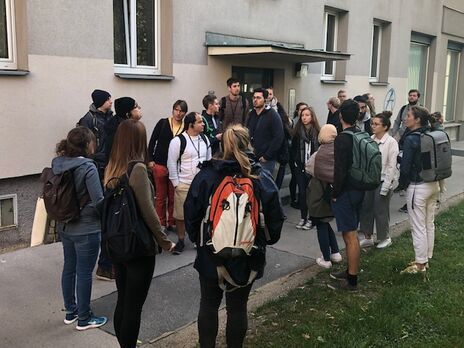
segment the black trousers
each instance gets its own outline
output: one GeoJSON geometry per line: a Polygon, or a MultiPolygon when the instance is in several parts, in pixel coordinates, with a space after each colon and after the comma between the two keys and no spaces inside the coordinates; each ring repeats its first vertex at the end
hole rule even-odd
{"type": "Polygon", "coordinates": [[[116,285],[118,293],[117,303],[114,314],[114,327],[117,339],[122,348],[135,348],[139,332],[141,318],[142,308],[147,296],[152,279],[155,266],[155,256],[149,256],[136,259],[126,263],[115,264],[116,274],[116,285]]]}
{"type": "MultiPolygon", "coordinates": [[[[198,327],[200,347],[205,348],[215,347],[216,339],[218,331],[218,310],[222,300],[223,295],[223,291],[219,286],[217,280],[208,279],[200,276],[201,297],[200,308],[198,318],[198,327]]],[[[227,347],[231,348],[242,347],[247,329],[247,304],[252,284],[246,287],[237,289],[231,292],[226,292],[226,309],[227,313],[226,336],[227,347]]]]}

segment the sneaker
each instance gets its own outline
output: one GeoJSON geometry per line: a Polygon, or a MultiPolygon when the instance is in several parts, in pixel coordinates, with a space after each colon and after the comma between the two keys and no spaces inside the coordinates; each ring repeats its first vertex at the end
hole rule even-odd
{"type": "Polygon", "coordinates": [[[342,271],[337,273],[330,273],[330,277],[333,279],[338,280],[347,280],[347,271],[345,270],[342,271]]]}
{"type": "Polygon", "coordinates": [[[311,230],[313,227],[312,222],[309,220],[307,220],[305,224],[301,227],[304,230],[311,230]]]}
{"type": "Polygon", "coordinates": [[[399,210],[399,212],[406,213],[408,213],[407,204],[404,204],[399,210]]]}
{"type": "Polygon", "coordinates": [[[301,219],[300,221],[296,226],[297,229],[302,229],[305,224],[305,219],[301,219]]]}
{"type": "Polygon", "coordinates": [[[339,290],[352,292],[356,292],[358,289],[358,287],[350,284],[346,280],[342,282],[331,283],[333,284],[327,284],[327,287],[333,290],[339,290]]]}
{"type": "Polygon", "coordinates": [[[107,318],[103,316],[102,317],[98,317],[91,314],[89,318],[86,320],[78,320],[78,323],[76,327],[77,330],[82,331],[89,329],[101,327],[107,323],[107,318]]]}
{"type": "Polygon", "coordinates": [[[425,273],[427,269],[427,267],[425,266],[421,269],[419,268],[415,262],[413,263],[415,264],[411,264],[399,273],[402,274],[412,274],[425,273]]]}
{"type": "Polygon", "coordinates": [[[66,313],[64,321],[64,324],[69,325],[73,323],[78,319],[78,315],[77,311],[75,311],[71,313],[66,313]]]}
{"type": "Polygon", "coordinates": [[[99,266],[97,269],[96,274],[96,278],[101,280],[110,281],[114,281],[116,277],[114,272],[113,269],[107,270],[104,269],[99,266]]]}
{"type": "Polygon", "coordinates": [[[392,243],[392,242],[391,238],[386,238],[388,239],[383,240],[377,244],[376,248],[381,249],[385,248],[391,245],[392,243]]]}
{"type": "Polygon", "coordinates": [[[367,248],[365,247],[370,247],[374,246],[374,242],[372,238],[368,239],[369,238],[364,238],[366,239],[361,240],[359,244],[360,244],[360,247],[367,248]]]}
{"type": "Polygon", "coordinates": [[[340,253],[339,252],[331,254],[330,258],[331,260],[331,262],[336,263],[340,263],[342,261],[342,257],[340,253]]]}
{"type": "Polygon", "coordinates": [[[332,267],[332,262],[330,261],[326,261],[321,257],[320,257],[316,259],[316,262],[319,266],[327,269],[332,267]]]}
{"type": "Polygon", "coordinates": [[[184,241],[179,239],[174,248],[172,252],[172,254],[177,255],[181,254],[185,247],[185,245],[184,241]]]}

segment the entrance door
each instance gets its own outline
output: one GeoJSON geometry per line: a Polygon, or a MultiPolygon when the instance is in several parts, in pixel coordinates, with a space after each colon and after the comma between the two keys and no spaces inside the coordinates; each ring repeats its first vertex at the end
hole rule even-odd
{"type": "Polygon", "coordinates": [[[236,78],[240,81],[241,85],[241,90],[248,100],[251,107],[252,103],[252,94],[255,89],[260,87],[265,88],[273,86],[274,74],[273,69],[256,68],[242,67],[238,67],[232,66],[232,76],[236,78]]]}

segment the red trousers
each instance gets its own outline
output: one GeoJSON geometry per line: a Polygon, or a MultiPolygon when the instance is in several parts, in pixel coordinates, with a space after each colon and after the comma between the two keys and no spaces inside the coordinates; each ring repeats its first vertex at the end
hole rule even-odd
{"type": "Polygon", "coordinates": [[[152,170],[156,188],[155,207],[160,220],[161,225],[164,226],[170,225],[173,226],[175,225],[175,221],[173,217],[174,199],[174,187],[169,179],[168,170],[166,166],[155,164],[152,168],[152,170]]]}

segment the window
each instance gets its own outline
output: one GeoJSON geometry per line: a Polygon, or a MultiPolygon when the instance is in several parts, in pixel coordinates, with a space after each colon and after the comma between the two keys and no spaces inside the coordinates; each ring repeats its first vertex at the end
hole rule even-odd
{"type": "Polygon", "coordinates": [[[370,80],[375,82],[379,81],[380,61],[381,46],[382,34],[382,27],[378,24],[373,24],[372,41],[371,59],[370,68],[370,80]]]}
{"type": "Polygon", "coordinates": [[[409,56],[408,79],[408,90],[413,89],[418,89],[424,97],[421,96],[422,100],[425,100],[426,84],[427,74],[428,56],[429,46],[423,43],[411,42],[410,47],[409,56]]]}
{"type": "MultiPolygon", "coordinates": [[[[325,51],[329,51],[331,52],[336,51],[337,47],[338,16],[337,13],[331,12],[325,12],[325,38],[324,47],[325,51]]],[[[335,79],[335,62],[325,62],[323,66],[322,79],[335,79]]]]}
{"type": "Polygon", "coordinates": [[[6,195],[0,196],[0,228],[13,226],[17,225],[17,198],[16,193],[12,195],[6,195]]]}
{"type": "Polygon", "coordinates": [[[446,121],[455,121],[455,112],[457,89],[457,83],[459,71],[460,55],[460,51],[452,49],[448,49],[447,54],[445,76],[444,96],[444,100],[443,113],[446,121]]]}
{"type": "Polygon", "coordinates": [[[159,33],[160,23],[159,19],[160,7],[160,0],[113,0],[114,32],[114,57],[115,71],[120,73],[131,74],[140,74],[153,75],[160,74],[160,42],[159,33]]]}
{"type": "Polygon", "coordinates": [[[14,28],[15,28],[14,11],[14,0],[0,0],[0,69],[4,69],[11,70],[17,69],[16,56],[16,40],[14,28]]]}

